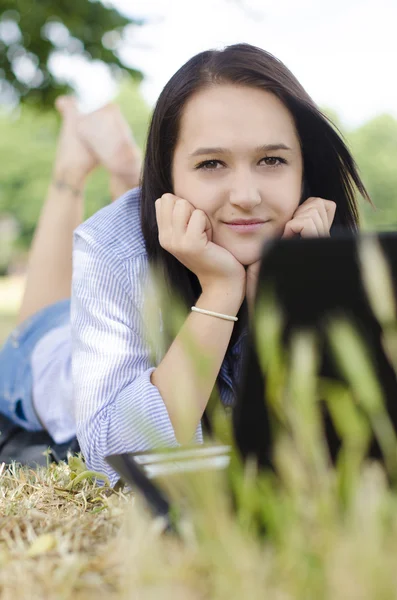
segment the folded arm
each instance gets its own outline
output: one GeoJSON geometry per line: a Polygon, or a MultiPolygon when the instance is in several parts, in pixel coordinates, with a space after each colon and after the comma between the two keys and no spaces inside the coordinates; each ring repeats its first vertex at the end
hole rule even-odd
{"type": "MultiPolygon", "coordinates": [[[[72,366],[77,434],[81,448],[89,468],[106,473],[114,484],[118,477],[105,461],[105,457],[110,454],[141,451],[161,447],[178,445],[166,406],[157,387],[151,383],[151,375],[156,366],[152,362],[145,334],[141,308],[143,284],[128,290],[127,275],[121,262],[113,257],[111,263],[95,243],[75,233],[74,244],[71,317],[72,333],[72,366]]],[[[143,272],[145,258],[137,258],[136,271],[143,272]]],[[[195,441],[202,441],[201,425],[195,433],[195,441]]]]}

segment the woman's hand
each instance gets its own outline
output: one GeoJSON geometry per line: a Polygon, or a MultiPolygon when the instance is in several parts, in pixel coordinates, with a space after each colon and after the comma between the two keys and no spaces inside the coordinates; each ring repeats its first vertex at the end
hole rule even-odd
{"type": "Polygon", "coordinates": [[[170,193],[166,193],[160,198],[155,203],[160,245],[174,256],[198,277],[203,291],[211,288],[224,289],[231,289],[241,296],[241,303],[244,297],[246,274],[243,265],[227,250],[212,242],[212,229],[211,224],[205,212],[196,208],[189,202],[170,193]]]}
{"type": "MultiPolygon", "coordinates": [[[[309,198],[295,212],[292,220],[287,223],[284,229],[283,238],[288,238],[296,236],[307,237],[328,237],[330,234],[330,229],[335,216],[336,206],[335,202],[319,198],[309,198]]],[[[247,268],[246,295],[250,315],[253,311],[254,303],[256,292],[261,260],[259,260],[247,268]]]]}
{"type": "Polygon", "coordinates": [[[328,237],[330,234],[330,229],[334,219],[336,210],[336,203],[332,201],[319,198],[308,198],[303,204],[298,207],[291,220],[287,223],[284,229],[283,238],[289,238],[299,236],[303,238],[310,237],[328,237]]]}

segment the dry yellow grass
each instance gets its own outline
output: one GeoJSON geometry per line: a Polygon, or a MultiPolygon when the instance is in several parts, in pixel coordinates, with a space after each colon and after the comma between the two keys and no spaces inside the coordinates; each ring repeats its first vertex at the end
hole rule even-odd
{"type": "Polygon", "coordinates": [[[309,489],[281,490],[272,499],[279,534],[260,541],[242,515],[238,519],[230,509],[227,495],[222,494],[222,477],[212,489],[205,478],[185,487],[189,500],[188,519],[181,539],[162,535],[160,523],[150,519],[136,496],[98,487],[86,480],[73,492],[64,491],[70,480],[70,470],[66,464],[36,470],[13,468],[0,474],[0,597],[4,600],[200,600],[240,600],[245,597],[251,600],[308,600],[348,598],[352,600],[394,600],[397,596],[397,572],[395,568],[395,556],[397,549],[397,524],[396,499],[387,488],[383,472],[373,464],[365,468],[358,484],[353,502],[345,515],[336,511],[335,496],[329,483],[317,494],[309,489]]]}
{"type": "MultiPolygon", "coordinates": [[[[292,381],[296,393],[288,395],[288,411],[283,415],[289,426],[278,439],[275,449],[276,473],[257,478],[253,469],[241,470],[236,460],[233,471],[211,477],[203,474],[168,484],[167,489],[177,505],[184,508],[185,524],[180,538],[162,535],[161,523],[151,519],[138,497],[98,486],[87,480],[76,483],[73,470],[66,463],[37,469],[0,467],[0,599],[5,600],[203,600],[262,600],[267,597],[273,600],[397,600],[397,502],[396,485],[390,485],[383,467],[370,461],[357,461],[357,428],[350,409],[341,414],[345,439],[344,452],[335,470],[325,458],[325,441],[313,424],[318,424],[317,412],[314,346],[306,336],[293,346],[289,378],[273,377],[283,371],[273,360],[271,376],[278,386],[276,400],[284,398],[292,381]]],[[[345,327],[336,337],[345,366],[353,369],[350,385],[358,400],[378,383],[361,359],[363,349],[347,343],[355,340],[345,327]]],[[[397,442],[394,435],[385,446],[394,473],[397,442]]],[[[385,323],[385,340],[395,341],[395,328],[385,323]]],[[[274,310],[263,312],[274,321],[274,310]]],[[[273,348],[263,343],[269,353],[273,348]]]]}
{"type": "Polygon", "coordinates": [[[120,493],[116,494],[108,489],[102,489],[87,481],[80,485],[76,491],[62,491],[70,481],[70,468],[65,463],[35,470],[13,467],[3,470],[0,479],[0,587],[2,599],[85,598],[120,598],[120,554],[113,551],[126,505],[126,499],[130,505],[131,499],[120,493]]]}
{"type": "MultiPolygon", "coordinates": [[[[0,597],[4,600],[41,600],[47,598],[61,599],[120,598],[121,589],[120,567],[123,563],[120,552],[114,551],[126,507],[131,505],[133,498],[100,488],[93,483],[85,481],[76,491],[62,491],[71,481],[69,466],[63,463],[58,466],[53,464],[47,469],[42,468],[35,470],[13,466],[8,469],[0,464],[0,597]]],[[[15,325],[16,314],[23,294],[24,276],[0,278],[0,346],[15,325]]]]}

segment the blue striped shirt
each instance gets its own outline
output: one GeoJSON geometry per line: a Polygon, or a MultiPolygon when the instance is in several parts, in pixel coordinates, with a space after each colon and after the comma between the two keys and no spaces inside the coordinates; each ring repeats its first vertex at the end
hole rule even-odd
{"type": "MultiPolygon", "coordinates": [[[[159,349],[154,359],[147,338],[143,314],[145,297],[150,279],[148,259],[140,223],[140,189],[136,188],[108,206],[99,211],[75,230],[74,235],[71,313],[72,372],[77,437],[89,468],[106,473],[114,484],[118,477],[107,465],[105,457],[110,454],[142,451],[163,446],[173,447],[178,445],[165,405],[158,389],[151,382],[150,376],[163,357],[159,349]]],[[[233,385],[240,363],[242,336],[224,359],[220,372],[218,393],[225,406],[233,404],[235,392],[233,385]]],[[[199,424],[195,436],[195,442],[202,442],[202,430],[199,424]]],[[[157,327],[161,328],[160,313],[157,327]]]]}

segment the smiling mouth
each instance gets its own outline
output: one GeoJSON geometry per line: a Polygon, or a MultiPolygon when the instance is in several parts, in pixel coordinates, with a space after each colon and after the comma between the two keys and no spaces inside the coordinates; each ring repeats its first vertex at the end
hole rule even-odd
{"type": "Polygon", "coordinates": [[[266,223],[265,221],[256,221],[254,222],[250,222],[224,223],[227,227],[236,232],[243,233],[250,233],[255,232],[261,229],[266,223]]]}

